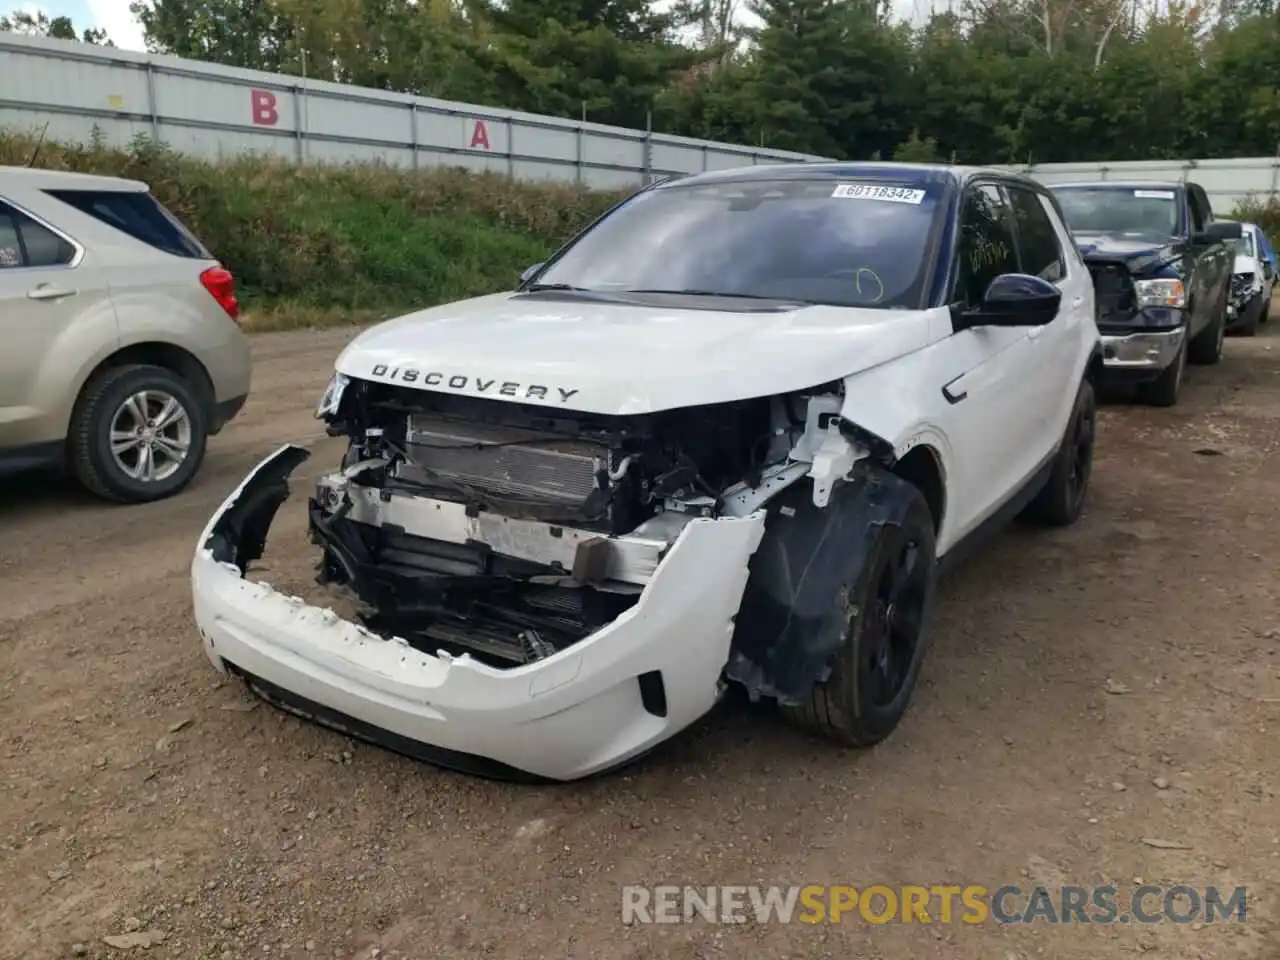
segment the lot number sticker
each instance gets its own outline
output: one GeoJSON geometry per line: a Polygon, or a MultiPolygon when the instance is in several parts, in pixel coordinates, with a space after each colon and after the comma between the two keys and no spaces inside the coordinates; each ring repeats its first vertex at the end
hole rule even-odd
{"type": "Polygon", "coordinates": [[[863,184],[838,184],[833,191],[831,197],[849,199],[866,199],[920,205],[926,194],[926,190],[863,184]]]}
{"type": "Polygon", "coordinates": [[[1173,191],[1157,190],[1143,190],[1139,189],[1134,191],[1135,198],[1164,199],[1171,200],[1175,199],[1175,194],[1173,191]]]}

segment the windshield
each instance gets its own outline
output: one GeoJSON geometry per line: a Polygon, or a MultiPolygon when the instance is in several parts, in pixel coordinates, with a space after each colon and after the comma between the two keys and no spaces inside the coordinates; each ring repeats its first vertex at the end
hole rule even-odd
{"type": "Polygon", "coordinates": [[[1072,233],[1103,234],[1121,237],[1164,239],[1179,234],[1179,210],[1176,191],[1172,189],[1119,187],[1052,188],[1072,233]]]}
{"type": "Polygon", "coordinates": [[[561,285],[609,294],[638,293],[680,293],[882,308],[920,308],[931,234],[944,187],[936,182],[792,180],[788,181],[744,181],[668,187],[640,193],[593,228],[538,277],[530,289],[561,285]]]}
{"type": "Polygon", "coordinates": [[[1242,232],[1241,237],[1229,242],[1235,254],[1250,257],[1256,257],[1252,233],[1247,229],[1242,232]]]}

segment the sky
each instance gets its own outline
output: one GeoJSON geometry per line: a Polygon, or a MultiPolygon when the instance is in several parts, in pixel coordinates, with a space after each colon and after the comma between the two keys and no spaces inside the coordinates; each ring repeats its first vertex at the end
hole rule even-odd
{"type": "MultiPolygon", "coordinates": [[[[129,0],[47,0],[37,3],[26,0],[15,8],[34,13],[41,9],[51,17],[68,15],[78,31],[88,27],[103,28],[119,48],[141,51],[145,49],[142,28],[129,11],[129,0]]],[[[894,10],[899,17],[919,21],[928,16],[931,0],[894,0],[894,10]]],[[[941,10],[946,2],[935,1],[941,10]]]]}
{"type": "Polygon", "coordinates": [[[129,0],[46,0],[39,3],[25,2],[16,4],[14,8],[34,13],[42,9],[49,17],[68,16],[78,31],[90,27],[103,28],[118,47],[140,51],[144,49],[142,28],[129,11],[129,0]]]}

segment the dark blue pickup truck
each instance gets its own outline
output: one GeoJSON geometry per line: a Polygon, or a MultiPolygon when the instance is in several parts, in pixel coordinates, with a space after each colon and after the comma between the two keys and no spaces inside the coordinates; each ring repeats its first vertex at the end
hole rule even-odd
{"type": "Polygon", "coordinates": [[[1241,236],[1241,224],[1215,220],[1205,190],[1195,183],[1098,181],[1050,185],[1095,282],[1098,325],[1102,339],[1107,380],[1136,385],[1141,398],[1151,405],[1170,406],[1178,401],[1185,363],[1216,364],[1222,353],[1234,252],[1229,242],[1241,236]]]}

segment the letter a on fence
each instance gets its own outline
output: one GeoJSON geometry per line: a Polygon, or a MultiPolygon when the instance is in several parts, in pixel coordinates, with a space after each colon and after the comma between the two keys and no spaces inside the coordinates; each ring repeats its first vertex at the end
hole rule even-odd
{"type": "Polygon", "coordinates": [[[484,120],[476,120],[474,124],[473,131],[470,139],[469,148],[474,149],[478,147],[486,151],[490,151],[491,147],[486,125],[484,120]]]}

